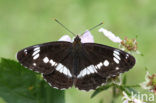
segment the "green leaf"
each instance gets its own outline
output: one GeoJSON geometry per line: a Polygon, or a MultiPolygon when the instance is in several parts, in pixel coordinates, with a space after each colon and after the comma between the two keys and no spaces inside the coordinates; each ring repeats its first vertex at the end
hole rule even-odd
{"type": "Polygon", "coordinates": [[[3,98],[0,97],[0,103],[6,103],[3,98]]]}
{"type": "Polygon", "coordinates": [[[91,96],[91,98],[95,97],[96,95],[105,90],[106,90],[112,86],[112,84],[107,84],[107,85],[99,87],[99,88],[95,90],[91,96]]]}
{"type": "Polygon", "coordinates": [[[0,64],[0,97],[1,97],[8,103],[64,103],[64,91],[57,90],[52,88],[42,79],[41,80],[41,75],[30,70],[25,68],[15,61],[2,58],[0,64]]]}

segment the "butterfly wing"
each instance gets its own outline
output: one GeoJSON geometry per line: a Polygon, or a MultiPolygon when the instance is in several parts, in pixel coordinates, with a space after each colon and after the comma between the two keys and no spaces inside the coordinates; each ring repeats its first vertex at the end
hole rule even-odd
{"type": "Polygon", "coordinates": [[[22,50],[17,53],[17,58],[20,63],[24,66],[34,71],[36,71],[42,73],[46,81],[53,87],[61,89],[64,88],[68,88],[72,86],[73,82],[72,75],[71,71],[72,67],[70,64],[72,61],[71,51],[72,45],[70,42],[65,42],[61,41],[59,42],[51,42],[43,44],[41,44],[29,47],[22,50]]]}
{"type": "Polygon", "coordinates": [[[87,90],[94,89],[106,82],[106,81],[108,78],[116,76],[123,72],[127,71],[134,66],[135,62],[135,58],[129,54],[125,52],[115,48],[99,44],[91,43],[85,43],[83,44],[82,45],[82,50],[83,52],[79,53],[84,56],[80,56],[79,60],[81,65],[82,64],[81,61],[84,62],[82,67],[80,67],[80,69],[78,73],[77,78],[75,85],[75,86],[81,90],[87,90]]]}
{"type": "MultiPolygon", "coordinates": [[[[29,47],[22,50],[17,53],[17,60],[24,66],[28,68],[34,70],[32,71],[37,71],[41,73],[46,74],[51,73],[58,64],[62,60],[67,57],[69,53],[70,54],[71,43],[67,42],[48,42],[50,43],[41,44],[29,47]]],[[[72,67],[68,67],[69,69],[72,67]]]]}

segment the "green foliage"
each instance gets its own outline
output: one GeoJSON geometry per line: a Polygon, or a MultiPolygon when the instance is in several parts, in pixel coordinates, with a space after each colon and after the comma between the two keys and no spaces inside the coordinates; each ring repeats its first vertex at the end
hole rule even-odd
{"type": "Polygon", "coordinates": [[[64,103],[64,91],[57,90],[50,87],[42,78],[40,74],[36,73],[25,68],[15,61],[2,58],[0,64],[0,97],[1,97],[8,103],[64,103]]]}
{"type": "MultiPolygon", "coordinates": [[[[137,95],[138,94],[137,90],[136,90],[133,88],[140,87],[139,85],[129,85],[125,84],[127,83],[127,78],[125,74],[122,79],[122,84],[118,85],[120,84],[109,81],[109,83],[96,89],[91,96],[91,98],[95,97],[96,95],[110,88],[112,88],[113,94],[113,99],[112,97],[113,103],[114,103],[114,101],[117,97],[121,96],[123,91],[126,92],[127,95],[131,96],[132,94],[132,93],[137,95]]],[[[118,77],[118,78],[115,79],[117,80],[122,77],[118,77]]]]}
{"type": "Polygon", "coordinates": [[[96,95],[105,90],[109,89],[112,85],[113,84],[107,84],[107,85],[100,87],[94,91],[94,92],[91,96],[91,98],[95,97],[96,95]]]}

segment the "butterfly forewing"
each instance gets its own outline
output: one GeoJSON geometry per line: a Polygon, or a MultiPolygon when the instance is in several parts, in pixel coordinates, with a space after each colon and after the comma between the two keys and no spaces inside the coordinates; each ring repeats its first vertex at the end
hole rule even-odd
{"type": "MultiPolygon", "coordinates": [[[[17,58],[20,63],[24,66],[35,71],[37,71],[44,74],[48,74],[53,72],[55,68],[60,64],[58,63],[65,64],[66,64],[66,66],[70,71],[71,67],[66,61],[64,63],[63,59],[64,59],[69,55],[71,50],[71,46],[72,44],[68,42],[48,42],[50,43],[40,44],[42,45],[37,45],[26,48],[22,50],[17,53],[17,58]]],[[[69,61],[70,62],[73,60],[69,61]]]]}

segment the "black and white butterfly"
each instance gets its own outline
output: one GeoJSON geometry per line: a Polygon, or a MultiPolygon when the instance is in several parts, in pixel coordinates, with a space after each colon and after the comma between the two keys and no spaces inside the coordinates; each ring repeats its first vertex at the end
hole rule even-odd
{"type": "Polygon", "coordinates": [[[105,45],[94,43],[82,43],[80,37],[76,36],[73,43],[65,41],[59,41],[46,43],[33,46],[31,46],[22,50],[17,53],[17,58],[20,63],[24,66],[34,71],[36,71],[42,73],[45,80],[53,87],[59,89],[66,89],[73,86],[73,85],[77,88],[81,90],[85,90],[88,91],[92,89],[96,89],[99,86],[106,83],[108,78],[114,77],[126,71],[127,71],[133,67],[135,63],[135,58],[131,55],[130,54],[116,48],[110,47],[105,45]]]}

